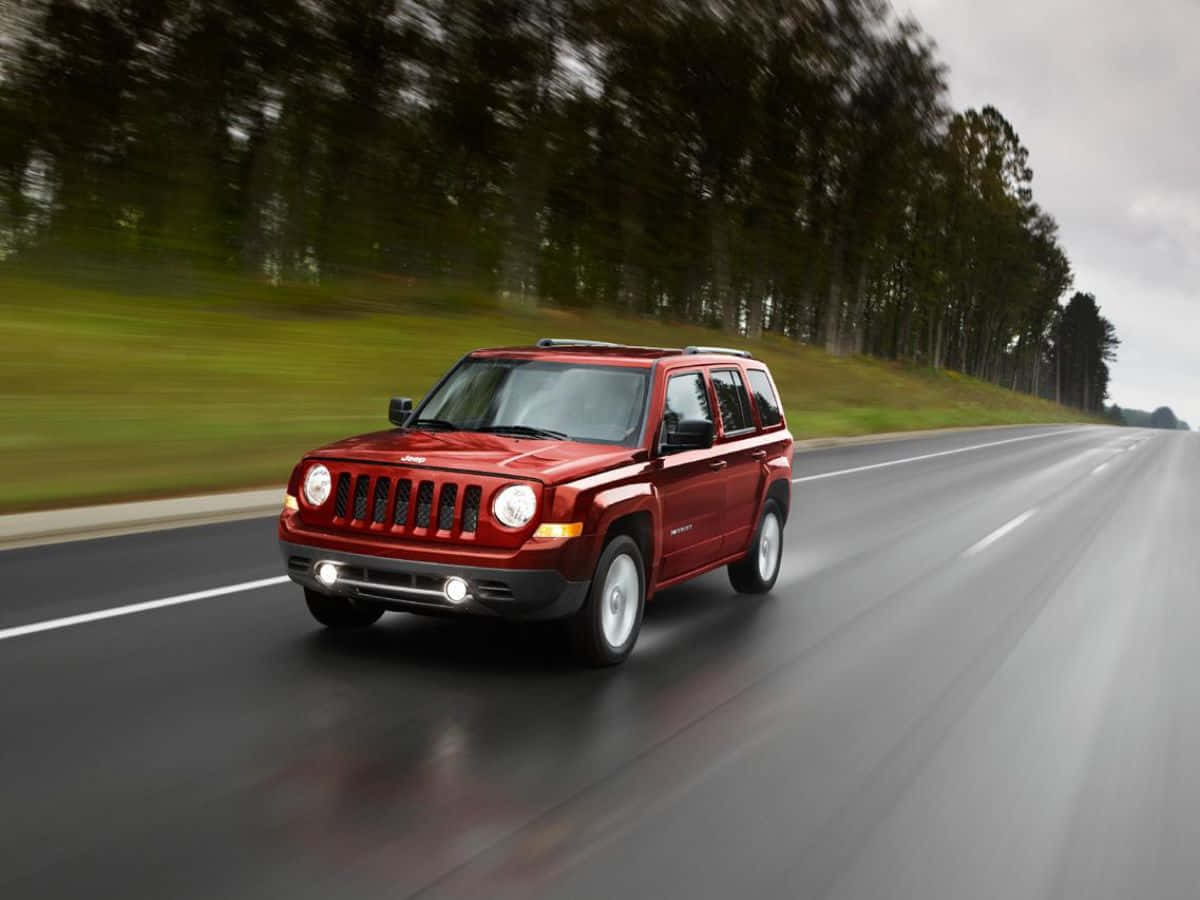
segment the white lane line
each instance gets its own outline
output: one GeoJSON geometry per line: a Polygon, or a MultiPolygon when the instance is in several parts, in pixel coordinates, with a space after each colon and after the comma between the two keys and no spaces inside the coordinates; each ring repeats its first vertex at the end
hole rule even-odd
{"type": "Polygon", "coordinates": [[[65,628],[73,626],[212,598],[234,593],[253,590],[287,583],[290,579],[286,576],[278,576],[149,601],[21,626],[0,630],[0,640],[65,628]]]}
{"type": "Polygon", "coordinates": [[[963,557],[970,557],[976,555],[1019,527],[1035,515],[1037,511],[1035,507],[1025,512],[1006,523],[963,552],[963,557]]]}
{"type": "Polygon", "coordinates": [[[1093,475],[1097,475],[1107,468],[1110,462],[1104,462],[1094,468],[1091,473],[1093,475]]]}
{"type": "Polygon", "coordinates": [[[1079,433],[1079,429],[1064,429],[1053,432],[1032,435],[992,442],[905,458],[791,479],[793,484],[819,480],[926,460],[979,450],[992,447],[1072,433],[1079,433]]]}

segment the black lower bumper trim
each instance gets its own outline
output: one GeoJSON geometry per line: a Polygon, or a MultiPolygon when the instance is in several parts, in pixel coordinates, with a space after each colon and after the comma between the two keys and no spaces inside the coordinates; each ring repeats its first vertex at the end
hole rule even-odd
{"type": "Polygon", "coordinates": [[[561,618],[574,614],[584,604],[590,581],[570,581],[555,570],[520,570],[459,566],[347,553],[282,541],[280,545],[290,579],[306,588],[327,594],[347,597],[356,603],[421,613],[494,615],[513,619],[532,620],[561,618]],[[441,584],[451,576],[463,577],[470,587],[469,597],[462,605],[455,605],[437,594],[441,584]],[[324,561],[335,563],[348,573],[347,584],[336,582],[331,588],[322,584],[315,578],[314,565],[324,561]]]}

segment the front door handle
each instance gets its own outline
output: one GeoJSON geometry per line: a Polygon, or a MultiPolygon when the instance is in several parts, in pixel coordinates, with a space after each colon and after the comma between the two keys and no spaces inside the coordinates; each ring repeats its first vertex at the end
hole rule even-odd
{"type": "Polygon", "coordinates": [[[753,459],[761,461],[767,457],[767,451],[759,449],[761,450],[752,451],[750,455],[753,459]]]}
{"type": "Polygon", "coordinates": [[[726,460],[717,460],[709,463],[710,469],[715,470],[721,470],[727,467],[728,463],[726,460]]]}

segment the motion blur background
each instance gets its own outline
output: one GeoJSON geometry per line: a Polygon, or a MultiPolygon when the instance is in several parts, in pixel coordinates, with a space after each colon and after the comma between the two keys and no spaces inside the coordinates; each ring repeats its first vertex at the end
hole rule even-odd
{"type": "MultiPolygon", "coordinates": [[[[1076,285],[1051,211],[1038,206],[1029,151],[1001,109],[952,109],[938,52],[917,22],[877,0],[639,0],[477,0],[470,2],[275,0],[4,0],[0,27],[0,447],[23,477],[0,476],[0,511],[282,481],[295,455],[316,442],[381,425],[388,394],[422,394],[439,372],[470,347],[527,341],[547,333],[676,345],[686,342],[743,344],[771,362],[798,437],[970,424],[1124,419],[1104,404],[1118,336],[1085,285],[1076,285]]],[[[1158,410],[1158,425],[1175,426],[1170,410],[1158,410]]]]}

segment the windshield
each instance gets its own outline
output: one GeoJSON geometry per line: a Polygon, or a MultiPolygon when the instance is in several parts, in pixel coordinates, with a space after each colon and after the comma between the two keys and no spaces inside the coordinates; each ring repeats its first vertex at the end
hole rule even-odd
{"type": "Polygon", "coordinates": [[[649,378],[648,369],[519,359],[469,358],[463,361],[420,407],[412,427],[483,431],[519,436],[624,445],[634,445],[640,437],[649,378]]]}

